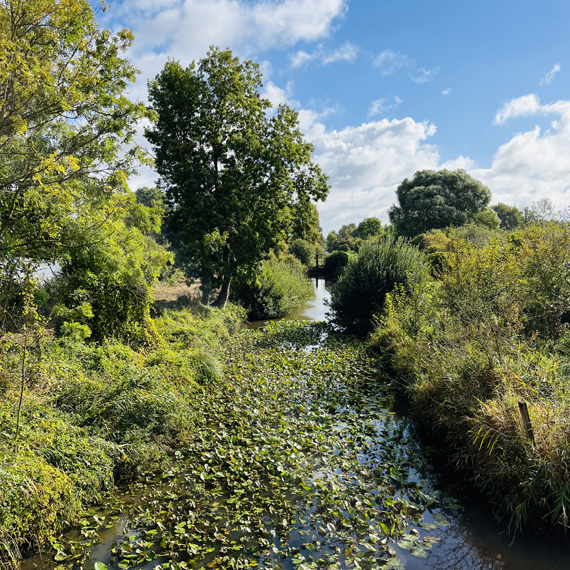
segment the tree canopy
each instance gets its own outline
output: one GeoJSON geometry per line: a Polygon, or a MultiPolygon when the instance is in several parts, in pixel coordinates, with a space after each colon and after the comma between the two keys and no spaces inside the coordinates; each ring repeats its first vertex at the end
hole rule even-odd
{"type": "Polygon", "coordinates": [[[357,234],[361,239],[366,240],[371,237],[381,235],[383,232],[382,224],[380,220],[376,217],[369,217],[361,221],[357,227],[357,234]]]}
{"type": "Polygon", "coordinates": [[[125,181],[142,155],[138,147],[124,148],[132,141],[137,120],[150,114],[142,104],[131,103],[124,93],[127,83],[134,81],[136,70],[121,55],[131,44],[134,36],[126,29],[114,36],[108,31],[99,29],[90,5],[86,0],[6,0],[0,3],[0,203],[0,313],[7,310],[7,302],[22,271],[22,264],[58,261],[89,240],[93,230],[102,226],[111,218],[120,217],[130,198],[125,181]]]}
{"type": "Polygon", "coordinates": [[[405,179],[396,191],[398,203],[391,208],[389,212],[390,221],[395,227],[399,235],[413,237],[433,229],[444,228],[448,226],[461,226],[469,222],[474,221],[477,214],[487,209],[491,196],[490,191],[480,182],[473,178],[463,170],[452,171],[444,170],[439,171],[426,170],[417,172],[411,180],[405,179]]]}
{"type": "Polygon", "coordinates": [[[498,203],[490,208],[495,211],[500,221],[500,227],[508,231],[511,231],[523,224],[523,215],[517,207],[507,205],[503,203],[498,203]]]}
{"type": "Polygon", "coordinates": [[[311,160],[312,145],[306,142],[298,126],[298,113],[283,103],[274,113],[270,113],[271,104],[259,94],[262,83],[259,66],[251,61],[241,61],[227,49],[211,48],[205,58],[184,69],[178,62],[168,61],[161,73],[149,84],[149,99],[159,118],[145,134],[155,150],[155,165],[160,177],[159,185],[167,197],[169,235],[183,258],[196,269],[202,281],[203,290],[221,286],[217,304],[222,307],[226,302],[232,278],[239,274],[251,272],[271,250],[292,233],[294,222],[299,227],[299,217],[312,215],[310,201],[325,199],[329,190],[327,178],[311,160]]]}

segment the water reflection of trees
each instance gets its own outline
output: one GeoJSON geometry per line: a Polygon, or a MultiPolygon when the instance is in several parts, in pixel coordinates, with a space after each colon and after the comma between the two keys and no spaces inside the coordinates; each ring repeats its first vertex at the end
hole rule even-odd
{"type": "Polygon", "coordinates": [[[437,570],[499,570],[504,568],[505,562],[493,554],[486,553],[483,545],[473,541],[474,537],[463,533],[460,526],[454,524],[438,531],[437,535],[441,538],[441,542],[434,546],[425,562],[425,567],[437,570]]]}

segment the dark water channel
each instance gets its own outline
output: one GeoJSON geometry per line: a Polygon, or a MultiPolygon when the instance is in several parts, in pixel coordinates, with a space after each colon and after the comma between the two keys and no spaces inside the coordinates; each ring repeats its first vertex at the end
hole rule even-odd
{"type": "MultiPolygon", "coordinates": [[[[375,392],[373,386],[369,391],[362,393],[379,429],[378,433],[401,434],[397,457],[407,458],[404,464],[394,466],[403,478],[421,486],[425,493],[437,498],[437,507],[427,510],[419,523],[409,527],[406,535],[398,541],[389,541],[389,546],[396,551],[400,563],[387,566],[392,569],[421,570],[433,569],[438,570],[570,570],[570,549],[568,545],[558,545],[532,535],[517,534],[513,539],[495,522],[484,501],[471,494],[468,486],[459,484],[452,474],[435,466],[439,461],[432,461],[429,448],[423,445],[414,425],[404,416],[394,411],[392,399],[383,391],[375,392]],[[409,545],[420,540],[428,541],[429,547],[422,550],[409,545]]],[[[114,509],[105,511],[107,526],[97,531],[98,537],[84,566],[88,570],[93,570],[97,562],[109,565],[112,555],[109,551],[113,544],[119,542],[134,544],[145,534],[132,527],[128,506],[138,501],[137,492],[129,494],[118,497],[114,509]]],[[[316,297],[288,316],[285,320],[324,320],[328,309],[325,302],[330,295],[326,281],[313,279],[316,297]]],[[[24,563],[24,570],[51,569],[58,566],[53,553],[35,556],[24,563]]],[[[279,560],[271,555],[260,558],[257,568],[294,569],[296,562],[279,560]]],[[[306,540],[300,525],[291,527],[287,541],[288,546],[299,549],[306,540]]],[[[196,568],[192,565],[176,567],[159,558],[140,563],[133,567],[149,570],[162,562],[162,569],[196,568]]],[[[374,453],[382,453],[382,441],[375,450],[373,445],[361,450],[363,462],[373,459],[374,453]]],[[[169,483],[159,478],[146,482],[141,488],[142,495],[149,486],[164,487],[166,495],[169,483]]],[[[67,541],[84,542],[90,533],[74,531],[68,535],[67,541]]],[[[372,560],[365,568],[386,568],[380,560],[372,560]]],[[[258,328],[268,322],[250,323],[250,328],[258,328]]],[[[313,478],[326,478],[326,474],[316,471],[313,478]]],[[[72,568],[69,561],[62,564],[59,568],[72,568]]],[[[341,563],[330,568],[350,568],[341,563]]],[[[323,537],[327,528],[317,528],[323,537]]]]}

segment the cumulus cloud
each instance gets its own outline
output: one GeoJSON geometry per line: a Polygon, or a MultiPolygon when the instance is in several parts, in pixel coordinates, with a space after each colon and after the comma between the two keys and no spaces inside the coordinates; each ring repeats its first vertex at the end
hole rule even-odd
{"type": "Polygon", "coordinates": [[[368,113],[368,117],[369,117],[384,113],[386,111],[398,107],[403,101],[397,96],[395,96],[392,103],[387,102],[386,98],[381,98],[374,101],[372,103],[368,113]]]}
{"type": "Polygon", "coordinates": [[[552,122],[545,132],[538,126],[527,132],[518,133],[500,147],[494,157],[491,167],[487,169],[472,169],[471,174],[480,179],[491,188],[494,202],[502,201],[524,207],[541,198],[548,197],[559,207],[566,205],[570,202],[570,162],[568,158],[568,148],[570,148],[570,100],[563,100],[548,104],[541,105],[537,95],[528,95],[508,102],[497,114],[496,123],[501,125],[506,119],[528,115],[542,115],[553,114],[558,115],[559,119],[552,122]]]}
{"type": "Polygon", "coordinates": [[[503,124],[508,120],[512,118],[537,114],[540,110],[540,101],[537,95],[531,94],[516,98],[505,103],[501,109],[496,114],[493,123],[497,125],[503,124]]]}
{"type": "Polygon", "coordinates": [[[540,84],[541,86],[545,85],[549,85],[552,81],[555,75],[559,72],[561,68],[560,64],[556,63],[551,70],[551,71],[544,75],[541,79],[540,84]]]}
{"type": "Polygon", "coordinates": [[[298,107],[299,103],[293,99],[293,94],[294,86],[292,81],[288,82],[285,88],[281,88],[270,81],[265,86],[262,96],[270,101],[273,109],[276,109],[280,104],[284,104],[286,103],[294,107],[298,107]]]}
{"type": "Polygon", "coordinates": [[[348,0],[255,0],[246,3],[239,0],[125,0],[112,6],[101,18],[103,25],[115,30],[125,27],[133,30],[137,39],[129,56],[135,65],[144,72],[131,92],[134,98],[146,98],[146,80],[159,72],[169,56],[180,60],[185,65],[204,56],[210,45],[217,45],[223,48],[229,46],[242,57],[249,57],[269,48],[293,46],[300,41],[313,42],[328,37],[333,30],[336,22],[347,12],[348,0]]]}
{"type": "Polygon", "coordinates": [[[372,64],[379,69],[382,75],[391,75],[400,69],[414,65],[415,65],[415,61],[407,56],[389,49],[388,48],[374,58],[372,64]]]}
{"type": "Polygon", "coordinates": [[[329,131],[317,115],[308,113],[303,116],[305,133],[315,146],[314,159],[330,177],[332,189],[327,201],[319,206],[322,227],[325,233],[346,223],[357,222],[371,214],[387,219],[387,210],[395,201],[395,190],[404,178],[413,176],[417,170],[439,167],[440,157],[436,147],[425,141],[436,133],[436,126],[427,122],[417,122],[410,118],[366,122],[359,126],[329,131]]]}
{"type": "Polygon", "coordinates": [[[315,63],[321,66],[344,61],[350,64],[356,60],[358,53],[358,48],[347,41],[336,50],[326,50],[319,46],[318,49],[310,53],[300,50],[291,55],[291,68],[298,68],[305,67],[311,63],[315,63]]]}
{"type": "Polygon", "coordinates": [[[450,94],[451,92],[451,88],[446,88],[448,89],[444,89],[441,93],[442,95],[446,96],[450,94]]]}

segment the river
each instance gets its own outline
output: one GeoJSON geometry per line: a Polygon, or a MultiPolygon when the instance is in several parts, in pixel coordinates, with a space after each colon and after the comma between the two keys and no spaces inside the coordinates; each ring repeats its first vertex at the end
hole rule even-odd
{"type": "MultiPolygon", "coordinates": [[[[570,549],[529,534],[508,535],[493,518],[483,499],[473,495],[454,475],[438,466],[444,462],[438,453],[424,444],[413,423],[397,410],[389,388],[371,381],[349,385],[351,361],[337,356],[345,349],[342,345],[324,347],[327,333],[316,324],[305,327],[309,338],[302,347],[298,338],[306,333],[292,322],[289,330],[269,327],[259,338],[261,348],[240,361],[231,357],[225,389],[212,394],[211,416],[204,419],[204,437],[190,445],[171,470],[139,482],[114,498],[113,506],[91,512],[84,520],[82,532],[74,531],[61,539],[60,568],[71,568],[77,563],[71,555],[82,549],[88,553],[82,564],[87,570],[103,570],[102,563],[112,568],[155,568],[159,562],[163,569],[256,567],[281,569],[336,568],[385,568],[413,570],[569,570],[570,549]],[[388,521],[395,504],[396,523],[404,534],[386,541],[376,529],[388,521]],[[244,566],[222,554],[242,547],[250,552],[244,566]],[[318,374],[334,377],[334,383],[315,383],[319,390],[309,388],[318,374]],[[183,552],[181,561],[171,563],[163,552],[183,552]],[[286,341],[280,346],[271,344],[280,333],[286,341]],[[241,374],[244,379],[244,390],[236,389],[241,374]],[[334,395],[337,386],[343,394],[340,400],[334,395]]],[[[283,320],[322,321],[326,316],[329,293],[326,281],[313,279],[315,297],[283,320]]],[[[54,569],[54,552],[28,559],[23,570],[54,569]]],[[[266,322],[251,323],[250,328],[266,327],[266,322]]]]}
{"type": "MultiPolygon", "coordinates": [[[[446,518],[451,524],[430,533],[442,539],[432,547],[425,559],[415,557],[395,545],[398,555],[405,563],[406,570],[444,569],[449,570],[494,570],[500,568],[506,570],[570,570],[570,547],[566,544],[561,546],[533,535],[517,533],[514,537],[508,535],[503,527],[495,521],[484,499],[473,494],[468,486],[457,482],[449,471],[439,469],[433,465],[424,446],[420,444],[421,451],[425,456],[425,466],[427,470],[416,476],[428,479],[433,488],[454,498],[460,508],[446,512],[446,518]]],[[[328,308],[325,301],[330,298],[329,285],[324,279],[313,279],[314,298],[286,316],[284,320],[325,320],[328,308]]],[[[410,429],[410,425],[403,416],[398,419],[406,429],[410,429]]],[[[253,326],[257,327],[265,323],[256,322],[253,326]]],[[[434,463],[441,465],[440,459],[434,463]]]]}

